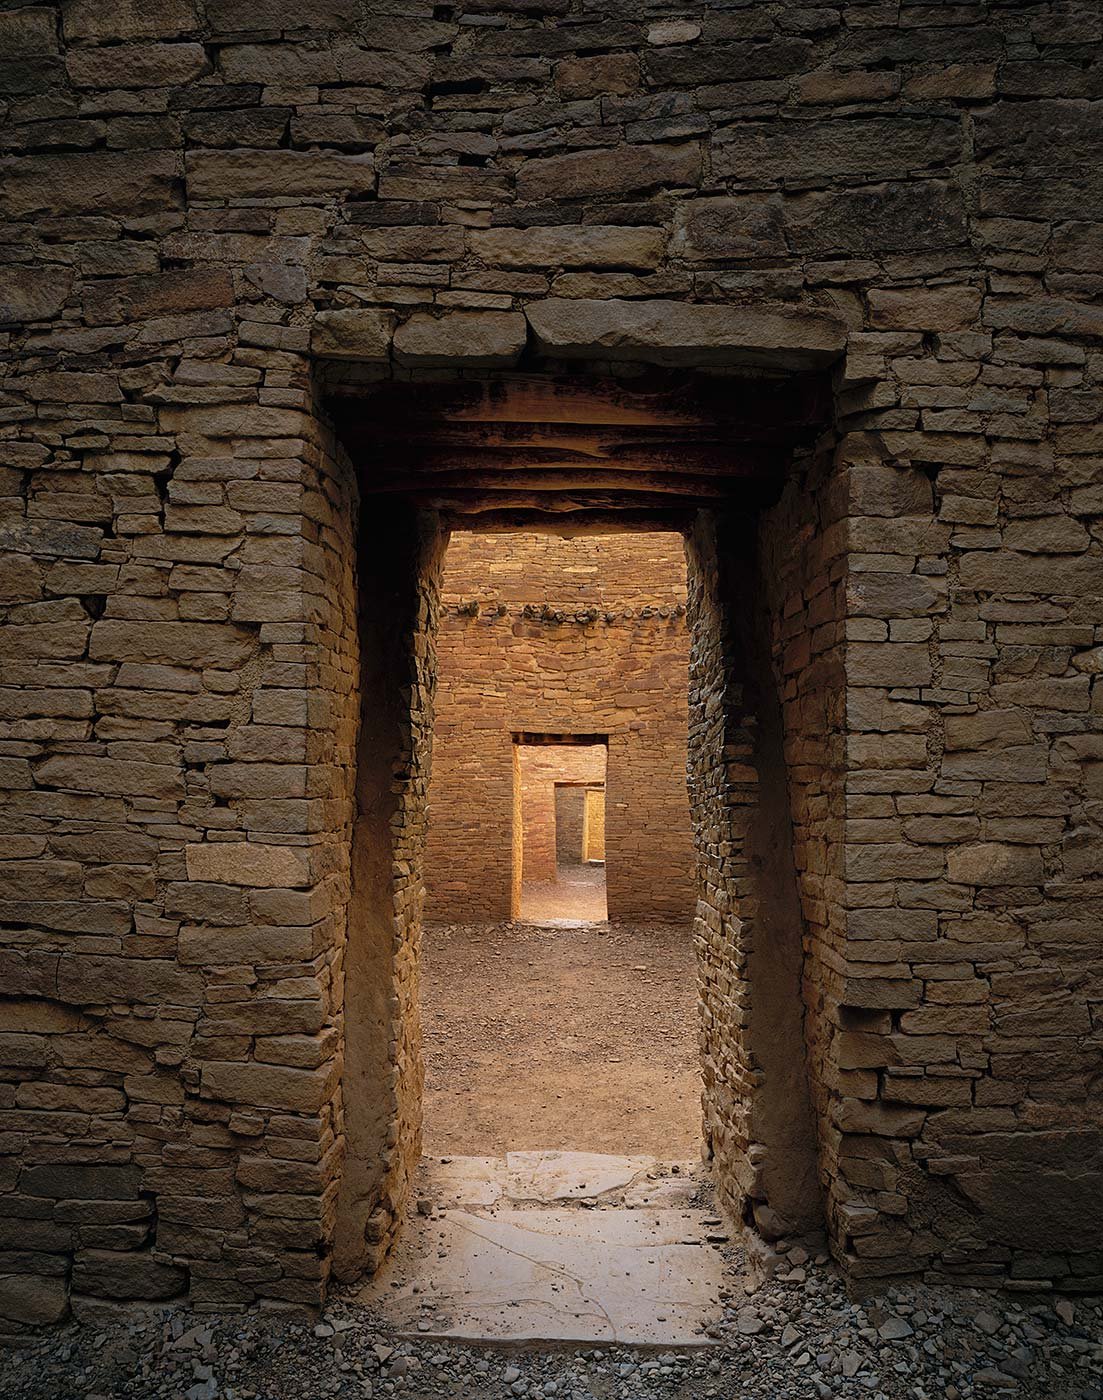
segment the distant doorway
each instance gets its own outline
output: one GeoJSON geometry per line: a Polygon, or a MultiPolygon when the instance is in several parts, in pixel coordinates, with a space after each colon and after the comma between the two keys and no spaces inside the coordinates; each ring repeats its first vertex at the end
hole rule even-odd
{"type": "Polygon", "coordinates": [[[514,733],[513,871],[512,916],[515,921],[540,924],[567,924],[602,922],[607,919],[604,829],[608,743],[605,735],[514,733]]]}

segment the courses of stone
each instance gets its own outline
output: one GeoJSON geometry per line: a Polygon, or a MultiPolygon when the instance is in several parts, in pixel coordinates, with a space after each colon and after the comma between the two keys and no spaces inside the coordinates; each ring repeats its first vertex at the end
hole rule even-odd
{"type": "MultiPolygon", "coordinates": [[[[350,1269],[387,1243],[417,1144],[414,956],[432,683],[433,586],[411,590],[405,734],[391,809],[360,815],[396,852],[370,916],[385,977],[365,993],[365,944],[347,940],[357,737],[356,481],[325,416],[326,369],[373,378],[598,362],[831,375],[832,418],[757,534],[759,627],[739,637],[717,579],[730,536],[700,524],[693,731],[709,1133],[728,1206],[769,1233],[819,1203],[833,1250],[856,1283],[916,1274],[1031,1291],[1103,1286],[1100,909],[1103,571],[1100,403],[1100,15],[1073,0],[821,6],[466,0],[449,7],[271,0],[76,0],[0,11],[1,424],[0,981],[0,1315],[8,1327],[62,1319],[73,1296],[123,1300],[188,1296],[201,1306],[318,1302],[330,1276],[341,1191],[361,1202],[350,1269]],[[809,1048],[790,1127],[771,1110],[802,1042],[809,1048]],[[784,1034],[771,1038],[769,989],[794,987],[784,1034]],[[780,898],[755,904],[762,870],[780,898]]],[[[398,538],[372,497],[361,574],[398,538]]],[[[385,642],[383,607],[360,618],[361,638],[385,642]]]]}

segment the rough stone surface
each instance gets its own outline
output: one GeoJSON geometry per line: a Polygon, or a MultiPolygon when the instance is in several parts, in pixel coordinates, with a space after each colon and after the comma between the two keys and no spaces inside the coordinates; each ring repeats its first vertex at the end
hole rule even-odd
{"type": "Polygon", "coordinates": [[[843,325],[830,317],[786,307],[694,305],[677,302],[571,300],[550,298],[532,305],[527,314],[537,342],[547,352],[564,357],[594,357],[641,361],[670,366],[726,366],[749,365],[802,368],[830,362],[845,345],[843,325]]]}
{"type": "MultiPolygon", "coordinates": [[[[539,11],[474,3],[394,16],[339,0],[295,8],[281,0],[72,0],[4,8],[1,21],[0,602],[0,988],[20,1005],[0,1030],[0,1203],[34,1247],[6,1250],[0,1269],[52,1312],[81,1252],[155,1257],[198,1306],[320,1302],[338,1253],[352,1269],[378,1260],[400,1220],[419,1131],[416,960],[439,603],[431,531],[364,493],[378,460],[350,459],[329,425],[333,394],[422,371],[395,361],[390,332],[439,381],[509,359],[557,383],[642,362],[745,373],[766,402],[780,376],[823,398],[814,428],[733,506],[753,524],[738,546],[755,565],[742,596],[690,579],[698,625],[691,731],[707,1124],[727,1209],[771,1235],[815,1207],[855,1288],[911,1276],[1076,1294],[1103,1284],[1098,1113],[1103,752],[1099,26],[1091,5],[650,7],[646,16],[556,0],[539,11]],[[254,844],[308,860],[309,885],[191,878],[187,848],[254,844]],[[262,1042],[291,1036],[315,1045],[273,1065],[262,1042]],[[476,315],[487,338],[444,329],[476,315]],[[50,1005],[82,1018],[59,1031],[50,1005]]],[[[978,1384],[1004,1388],[1012,1347],[978,1384]]],[[[738,554],[718,517],[719,562],[738,554]]]]}

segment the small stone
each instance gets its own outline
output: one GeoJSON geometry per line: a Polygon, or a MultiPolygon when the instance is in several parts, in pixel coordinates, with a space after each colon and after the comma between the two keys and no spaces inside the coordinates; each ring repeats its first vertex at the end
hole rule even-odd
{"type": "Polygon", "coordinates": [[[1000,1330],[1001,1322],[994,1314],[983,1309],[975,1315],[974,1324],[977,1329],[989,1336],[993,1336],[1000,1330]]]}
{"type": "Polygon", "coordinates": [[[902,1340],[913,1335],[913,1327],[902,1317],[891,1315],[877,1329],[878,1336],[883,1340],[891,1341],[902,1340]]]}

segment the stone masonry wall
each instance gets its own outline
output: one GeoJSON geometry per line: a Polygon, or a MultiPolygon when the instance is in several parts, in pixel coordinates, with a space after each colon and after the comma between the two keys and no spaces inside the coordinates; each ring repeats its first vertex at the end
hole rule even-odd
{"type": "MultiPolygon", "coordinates": [[[[312,1300],[325,1289],[342,1158],[340,966],[348,917],[356,640],[352,590],[354,471],[370,491],[370,462],[343,463],[327,436],[321,368],[369,377],[634,360],[769,373],[832,362],[841,519],[792,510],[796,541],[777,540],[768,557],[823,553],[846,611],[827,696],[791,672],[783,712],[787,752],[806,742],[805,705],[831,717],[840,781],[798,775],[789,800],[807,937],[805,1029],[830,1238],[855,1279],[913,1273],[1063,1290],[1103,1287],[1101,1051],[1103,512],[1100,411],[1101,27],[1097,7],[1054,1],[809,6],[470,0],[393,12],[372,1],[70,0],[0,9],[0,928],[0,1318],[12,1325],[61,1317],[71,1297],[312,1300]],[[831,792],[846,797],[840,850],[831,792]]],[[[803,583],[782,606],[776,639],[799,654],[795,617],[821,626],[803,583]]],[[[368,1082],[383,1117],[391,1088],[368,1082]]]]}
{"type": "MultiPolygon", "coordinates": [[[[667,533],[583,536],[573,539],[544,534],[453,534],[445,561],[438,654],[438,686],[426,869],[429,918],[473,920],[508,918],[511,909],[514,732],[607,734],[607,887],[610,918],[688,919],[693,911],[692,862],[685,776],[688,639],[685,618],[685,558],[681,537],[667,533]]],[[[526,878],[554,878],[551,782],[546,782],[545,842],[525,852],[526,878]]],[[[533,837],[531,764],[521,763],[529,802],[524,804],[525,839],[533,837]]],[[[540,746],[522,748],[527,760],[540,762],[540,746]]],[[[582,748],[548,750],[560,755],[585,754],[582,748]]]]}

